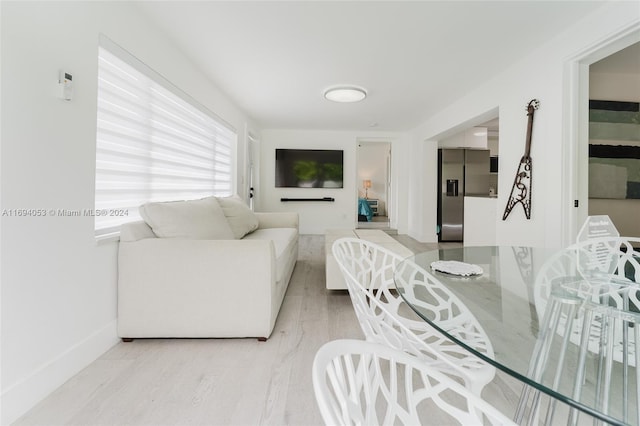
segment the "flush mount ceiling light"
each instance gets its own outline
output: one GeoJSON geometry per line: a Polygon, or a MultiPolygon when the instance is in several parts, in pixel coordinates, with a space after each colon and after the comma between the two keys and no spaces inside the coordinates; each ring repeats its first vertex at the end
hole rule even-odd
{"type": "Polygon", "coordinates": [[[345,103],[346,102],[357,102],[363,100],[368,95],[365,89],[355,86],[335,86],[325,90],[324,97],[328,100],[345,103]]]}

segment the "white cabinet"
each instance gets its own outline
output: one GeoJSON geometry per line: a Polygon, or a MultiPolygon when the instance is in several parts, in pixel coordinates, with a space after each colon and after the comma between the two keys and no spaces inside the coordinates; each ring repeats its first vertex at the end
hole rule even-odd
{"type": "Polygon", "coordinates": [[[439,141],[438,146],[440,148],[465,148],[488,149],[488,131],[486,127],[475,127],[450,137],[439,141]]]}

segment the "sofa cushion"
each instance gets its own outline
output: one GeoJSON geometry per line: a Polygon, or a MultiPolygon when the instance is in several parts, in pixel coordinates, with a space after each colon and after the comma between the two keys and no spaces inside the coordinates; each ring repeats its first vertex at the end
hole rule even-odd
{"type": "Polygon", "coordinates": [[[120,242],[128,242],[157,237],[147,223],[141,220],[142,221],[129,222],[121,225],[120,236],[120,242]]]}
{"type": "Polygon", "coordinates": [[[235,195],[230,197],[215,197],[221,207],[224,214],[235,237],[235,238],[240,239],[257,229],[259,225],[259,221],[256,215],[249,208],[239,196],[235,195]]]}
{"type": "Polygon", "coordinates": [[[152,202],[143,204],[139,210],[143,219],[151,228],[156,236],[163,238],[213,239],[234,239],[234,235],[220,206],[214,196],[198,200],[163,202],[152,202]]]}
{"type": "Polygon", "coordinates": [[[269,240],[273,241],[274,245],[276,261],[276,281],[279,282],[282,280],[287,264],[293,254],[292,253],[297,245],[298,231],[294,228],[269,228],[265,229],[259,229],[250,234],[246,235],[243,240],[255,239],[260,240],[269,240]]]}

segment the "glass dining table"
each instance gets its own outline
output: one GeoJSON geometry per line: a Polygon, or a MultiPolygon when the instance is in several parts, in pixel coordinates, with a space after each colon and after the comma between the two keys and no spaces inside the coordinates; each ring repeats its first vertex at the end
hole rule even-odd
{"type": "Polygon", "coordinates": [[[560,412],[567,417],[566,424],[584,424],[586,418],[614,425],[638,424],[640,420],[638,408],[640,375],[635,366],[640,364],[640,350],[636,353],[635,341],[640,342],[640,320],[637,283],[618,270],[594,269],[592,259],[585,259],[584,252],[527,247],[491,246],[440,249],[416,254],[397,265],[393,275],[398,292],[415,313],[449,339],[503,372],[523,383],[523,391],[514,419],[521,424],[531,418],[546,424],[559,424],[560,412]],[[480,351],[465,339],[457,324],[431,308],[435,305],[446,305],[450,296],[476,319],[488,337],[494,351],[480,351]],[[533,409],[542,394],[552,403],[545,410],[537,411],[533,409]],[[445,290],[437,290],[421,275],[429,275],[445,290]],[[432,269],[442,265],[455,266],[455,271],[442,272],[432,269]]]}

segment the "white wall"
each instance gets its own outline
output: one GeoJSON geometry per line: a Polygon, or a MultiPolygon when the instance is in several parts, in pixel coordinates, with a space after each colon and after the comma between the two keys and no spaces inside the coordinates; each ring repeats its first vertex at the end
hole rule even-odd
{"type": "MultiPolygon", "coordinates": [[[[102,32],[237,128],[241,146],[246,117],[230,102],[153,26],[145,20],[130,2],[1,2],[2,38],[2,135],[1,192],[3,209],[91,209],[94,204],[94,192],[98,34],[102,32]],[[60,69],[73,72],[76,95],[71,103],[56,99],[53,94],[60,69]]],[[[116,343],[116,310],[117,242],[96,245],[91,217],[13,217],[2,215],[2,320],[2,424],[8,424],[116,343]]],[[[240,149],[239,164],[244,164],[240,149]]]]}
{"type": "Polygon", "coordinates": [[[326,229],[341,228],[354,228],[357,221],[357,196],[362,183],[357,179],[356,154],[358,140],[374,140],[382,139],[391,143],[392,149],[392,194],[398,194],[396,202],[386,208],[392,209],[390,215],[393,221],[391,225],[397,229],[399,233],[407,233],[406,191],[398,188],[406,188],[408,176],[403,165],[406,160],[408,142],[405,136],[401,134],[366,132],[283,130],[270,129],[262,131],[261,150],[260,211],[297,211],[300,215],[300,233],[305,234],[323,234],[326,229]],[[344,177],[343,188],[275,188],[275,148],[318,149],[340,149],[344,151],[344,177]],[[280,202],[282,197],[289,198],[311,198],[334,197],[336,202],[280,202]]]}
{"type": "MultiPolygon", "coordinates": [[[[620,29],[638,22],[640,13],[635,2],[611,2],[581,21],[503,72],[430,118],[412,131],[413,144],[426,144],[421,157],[413,156],[411,160],[412,175],[425,182],[429,189],[422,192],[429,197],[437,179],[436,170],[424,170],[424,161],[432,164],[436,155],[436,142],[464,123],[468,127],[480,124],[482,120],[492,118],[489,112],[499,109],[500,129],[499,196],[496,217],[496,240],[498,244],[514,244],[555,247],[562,245],[562,187],[566,184],[562,171],[564,163],[562,145],[567,143],[566,134],[567,117],[563,115],[564,96],[567,84],[565,70],[566,62],[588,47],[609,37],[620,29]],[[535,114],[531,154],[533,161],[533,199],[531,220],[527,220],[519,205],[504,222],[501,218],[519,161],[524,152],[527,120],[525,106],[533,98],[540,99],[541,107],[535,114]]],[[[418,208],[410,222],[410,235],[423,241],[436,237],[430,231],[436,224],[436,195],[433,194],[432,202],[410,202],[411,208],[418,208]]],[[[419,153],[420,148],[414,148],[412,152],[419,153]]]]}
{"type": "Polygon", "coordinates": [[[405,191],[408,196],[406,207],[408,218],[408,230],[407,234],[421,242],[437,242],[437,195],[438,191],[437,182],[437,170],[438,166],[437,155],[438,146],[437,141],[426,142],[415,133],[411,140],[406,161],[403,165],[403,169],[411,176],[405,191]]]}
{"type": "Polygon", "coordinates": [[[640,99],[640,69],[638,73],[597,73],[591,72],[589,82],[589,98],[595,100],[609,100],[633,102],[638,102],[640,99]]]}

